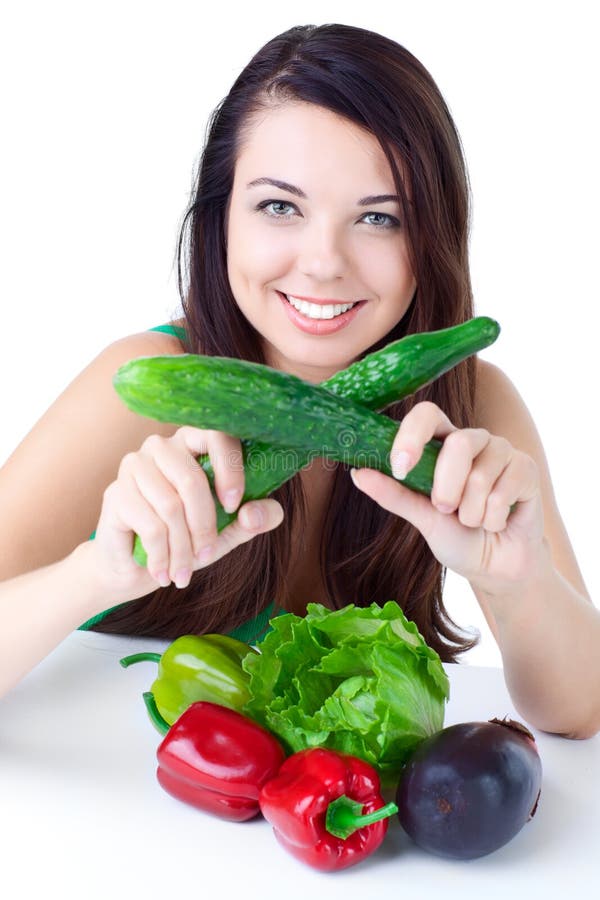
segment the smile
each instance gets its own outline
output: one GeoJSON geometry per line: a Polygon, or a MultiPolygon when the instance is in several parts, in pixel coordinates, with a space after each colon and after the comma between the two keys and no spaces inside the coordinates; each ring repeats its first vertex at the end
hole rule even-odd
{"type": "Polygon", "coordinates": [[[342,314],[350,309],[355,305],[354,303],[327,305],[311,303],[307,301],[298,299],[290,295],[283,294],[287,301],[297,310],[308,317],[314,319],[332,319],[342,314]]]}

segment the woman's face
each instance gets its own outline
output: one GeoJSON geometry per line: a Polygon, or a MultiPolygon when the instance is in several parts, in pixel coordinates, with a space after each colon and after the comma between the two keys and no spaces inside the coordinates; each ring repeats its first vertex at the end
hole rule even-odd
{"type": "Polygon", "coordinates": [[[360,202],[362,198],[396,194],[389,164],[374,136],[326,109],[304,102],[289,102],[256,118],[237,161],[226,221],[228,273],[231,289],[243,314],[262,336],[267,364],[317,383],[350,364],[398,323],[409,306],[417,285],[409,262],[399,200],[360,202]],[[282,294],[329,303],[316,306],[327,318],[312,319],[313,307],[296,311],[282,294]],[[361,301],[350,313],[339,316],[334,304],[346,304],[361,301]],[[272,179],[287,183],[287,189],[269,184],[250,184],[257,179],[272,179]]]}

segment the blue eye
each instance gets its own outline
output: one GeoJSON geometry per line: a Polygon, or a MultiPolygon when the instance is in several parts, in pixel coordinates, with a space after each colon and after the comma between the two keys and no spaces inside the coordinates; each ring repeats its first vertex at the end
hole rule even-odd
{"type": "Polygon", "coordinates": [[[378,216],[388,220],[388,224],[384,225],[377,226],[375,227],[392,228],[396,227],[400,224],[396,218],[390,215],[377,212],[370,212],[372,213],[367,213],[362,217],[371,216],[378,216]]]}
{"type": "Polygon", "coordinates": [[[269,201],[264,201],[259,204],[256,209],[261,211],[265,214],[273,218],[290,218],[290,214],[280,215],[274,214],[270,212],[266,212],[266,207],[271,205],[286,206],[291,208],[294,205],[288,203],[284,201],[277,201],[267,200],[269,201]]]}
{"type": "MultiPolygon", "coordinates": [[[[291,209],[297,209],[296,205],[285,201],[269,200],[265,200],[257,205],[256,210],[271,218],[288,219],[292,217],[291,213],[279,214],[267,211],[268,206],[274,206],[287,207],[291,209]]],[[[387,224],[374,225],[373,227],[380,229],[396,228],[400,226],[400,222],[393,216],[379,212],[370,212],[364,214],[362,218],[369,216],[377,216],[386,220],[387,224]]]]}

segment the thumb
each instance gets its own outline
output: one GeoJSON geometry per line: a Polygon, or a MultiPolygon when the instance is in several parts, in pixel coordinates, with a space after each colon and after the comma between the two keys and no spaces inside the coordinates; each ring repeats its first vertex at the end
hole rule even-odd
{"type": "Polygon", "coordinates": [[[509,513],[506,525],[511,533],[529,541],[541,541],[544,536],[544,519],[541,498],[539,493],[531,498],[517,501],[509,513]]]}
{"type": "Polygon", "coordinates": [[[239,545],[247,542],[259,534],[270,530],[280,525],[284,517],[283,507],[275,499],[251,500],[240,507],[235,519],[219,533],[217,545],[220,549],[216,558],[218,559],[239,545]]]}
{"type": "Polygon", "coordinates": [[[272,529],[278,526],[283,521],[284,513],[282,506],[276,499],[265,499],[258,501],[251,501],[242,506],[238,512],[237,519],[239,524],[247,531],[254,533],[261,533],[272,529]]]}

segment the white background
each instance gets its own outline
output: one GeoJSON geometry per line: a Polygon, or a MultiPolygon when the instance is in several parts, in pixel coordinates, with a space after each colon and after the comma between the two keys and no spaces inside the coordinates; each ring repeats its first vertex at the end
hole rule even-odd
{"type": "MultiPolygon", "coordinates": [[[[105,345],[122,336],[165,322],[179,309],[175,263],[176,241],[210,114],[255,52],[267,41],[293,25],[341,22],[381,32],[405,46],[426,65],[444,94],[464,143],[473,191],[472,271],[477,313],[494,316],[503,327],[499,342],[482,355],[505,370],[524,397],[544,441],[559,504],[592,597],[598,595],[596,513],[598,502],[595,434],[598,281],[597,277],[599,186],[598,89],[600,76],[594,2],[478,2],[304,2],[296,9],[288,4],[202,4],[198,2],[20,2],[3,12],[0,45],[3,137],[0,146],[0,291],[2,314],[0,463],[5,459],[56,397],[105,345]]],[[[463,662],[501,665],[500,655],[466,583],[449,574],[446,603],[458,624],[482,628],[482,643],[463,662]]]]}

